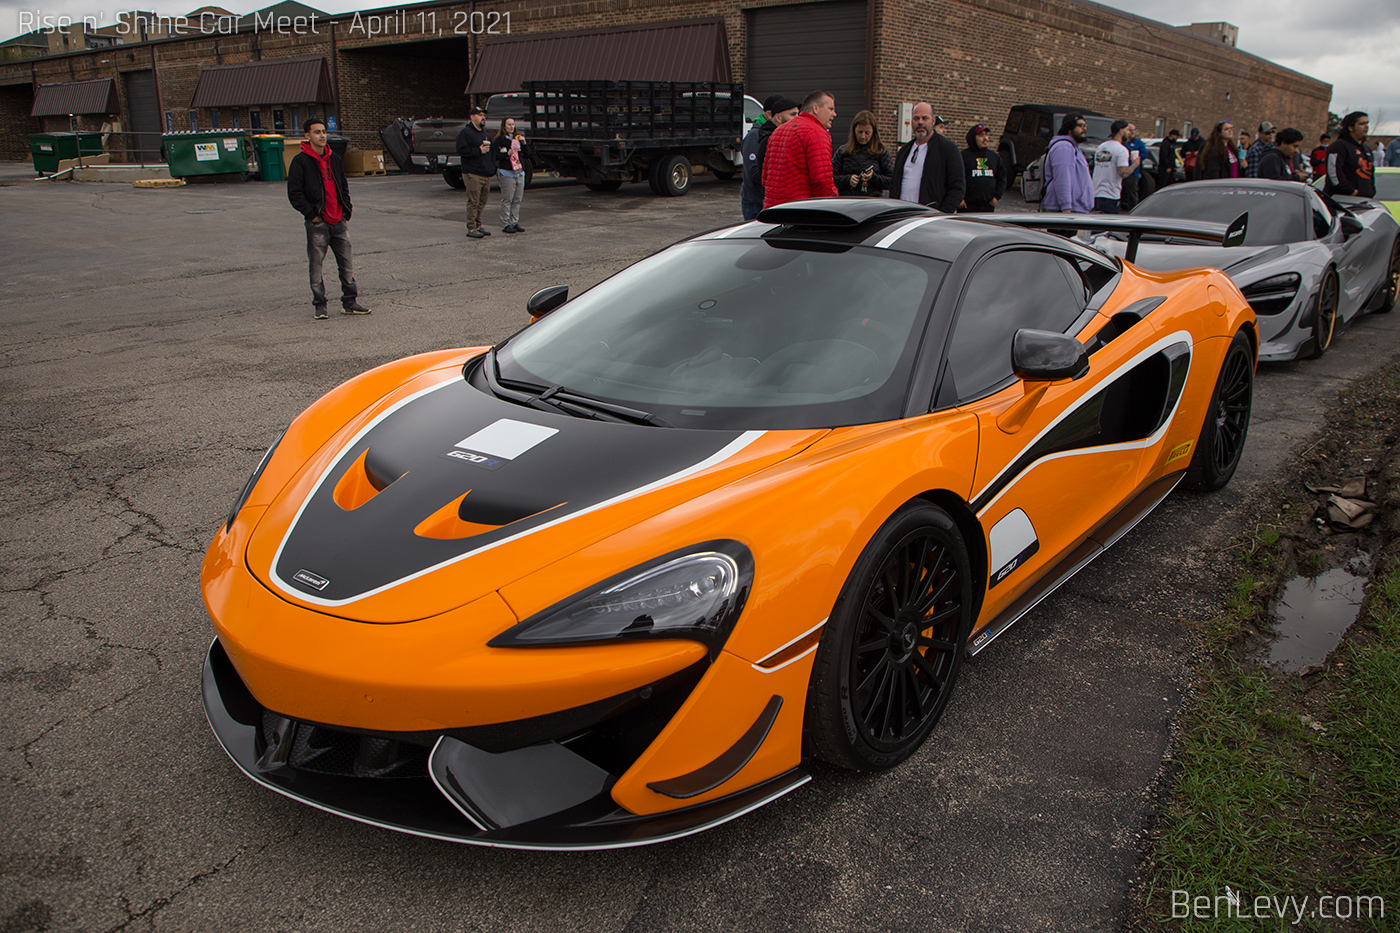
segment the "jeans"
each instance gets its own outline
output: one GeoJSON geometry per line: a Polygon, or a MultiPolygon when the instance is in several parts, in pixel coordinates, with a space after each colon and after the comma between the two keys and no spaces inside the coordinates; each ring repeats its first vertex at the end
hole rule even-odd
{"type": "Polygon", "coordinates": [[[519,218],[519,211],[525,183],[525,177],[523,172],[519,175],[513,177],[503,173],[497,175],[500,187],[500,217],[503,228],[518,224],[519,218]]]}
{"type": "Polygon", "coordinates": [[[1093,212],[1104,214],[1120,214],[1120,201],[1115,199],[1096,197],[1094,200],[1094,205],[1093,212]]]}
{"type": "Polygon", "coordinates": [[[490,177],[468,173],[464,173],[463,178],[465,183],[468,200],[466,223],[468,232],[482,227],[481,219],[489,188],[490,177]]]}
{"type": "Polygon", "coordinates": [[[322,270],[324,260],[328,247],[335,256],[341,285],[341,300],[343,307],[354,303],[358,293],[353,273],[352,251],[345,220],[332,226],[322,221],[314,223],[308,218],[305,222],[307,234],[307,251],[310,283],[314,307],[326,308],[327,300],[322,270]]]}
{"type": "Polygon", "coordinates": [[[747,201],[741,200],[741,210],[744,221],[751,221],[755,220],[758,214],[762,210],[763,204],[747,201]]]}
{"type": "Polygon", "coordinates": [[[1130,175],[1122,179],[1121,198],[1120,203],[1122,211],[1131,211],[1139,201],[1139,194],[1140,178],[1135,175],[1130,175]]]}

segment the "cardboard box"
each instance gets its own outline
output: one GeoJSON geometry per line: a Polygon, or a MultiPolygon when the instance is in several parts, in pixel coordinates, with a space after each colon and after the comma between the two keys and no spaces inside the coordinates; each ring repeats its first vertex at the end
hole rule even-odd
{"type": "Polygon", "coordinates": [[[353,150],[346,153],[344,157],[344,167],[347,176],[354,177],[370,174],[380,174],[385,172],[383,152],[379,150],[353,150]]]}

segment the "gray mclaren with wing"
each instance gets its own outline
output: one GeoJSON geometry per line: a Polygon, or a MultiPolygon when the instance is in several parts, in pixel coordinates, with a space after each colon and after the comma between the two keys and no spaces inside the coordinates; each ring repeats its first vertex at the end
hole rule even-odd
{"type": "MultiPolygon", "coordinates": [[[[1248,213],[1244,245],[1227,249],[1169,236],[1144,236],[1134,260],[1142,268],[1164,271],[1210,266],[1223,269],[1241,290],[1257,315],[1261,340],[1260,361],[1283,361],[1323,355],[1338,329],[1366,311],[1389,312],[1400,294],[1400,227],[1379,201],[1347,197],[1327,198],[1308,186],[1293,182],[1250,179],[1234,179],[1173,185],[1150,196],[1131,212],[1134,217],[1157,217],[1229,223],[1248,213]]],[[[1107,252],[1123,256],[1128,245],[1116,239],[1123,234],[1101,234],[1093,245],[1107,252]]]]}

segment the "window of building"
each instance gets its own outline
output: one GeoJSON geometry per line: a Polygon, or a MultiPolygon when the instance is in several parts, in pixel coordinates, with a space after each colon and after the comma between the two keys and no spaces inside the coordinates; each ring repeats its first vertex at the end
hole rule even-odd
{"type": "Polygon", "coordinates": [[[261,111],[257,109],[250,109],[250,127],[255,130],[262,129],[261,111]]]}
{"type": "Polygon", "coordinates": [[[189,110],[189,125],[191,131],[198,131],[199,127],[198,114],[196,110],[189,110]]]}
{"type": "Polygon", "coordinates": [[[166,133],[174,133],[173,112],[166,111],[165,114],[166,133]]]}
{"type": "Polygon", "coordinates": [[[285,130],[286,126],[284,112],[282,109],[273,109],[273,128],[278,131],[285,130]]]}
{"type": "Polygon", "coordinates": [[[290,128],[293,133],[301,133],[301,123],[299,115],[299,108],[293,104],[289,108],[291,124],[290,128]]]}
{"type": "Polygon", "coordinates": [[[237,129],[242,129],[241,112],[240,108],[234,108],[232,112],[232,128],[237,129]]]}
{"type": "Polygon", "coordinates": [[[1165,119],[1158,117],[1154,122],[1154,137],[1159,138],[1165,137],[1165,119]]]}
{"type": "Polygon", "coordinates": [[[216,129],[220,128],[220,123],[218,110],[214,108],[211,108],[210,113],[210,125],[212,129],[216,129]]]}

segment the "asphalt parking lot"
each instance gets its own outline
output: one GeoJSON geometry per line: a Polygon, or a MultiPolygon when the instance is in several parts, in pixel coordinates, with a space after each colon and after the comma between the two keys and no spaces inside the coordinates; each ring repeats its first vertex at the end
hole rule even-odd
{"type": "Polygon", "coordinates": [[[203,549],[263,450],[302,408],[335,384],[378,363],[424,350],[497,341],[525,322],[524,300],[539,287],[564,283],[578,290],[676,238],[738,219],[738,184],[699,178],[686,198],[655,199],[642,184],[603,194],[570,185],[527,191],[521,216],[526,234],[466,240],[463,196],[433,178],[392,176],[352,180],[357,277],[372,316],[312,321],[301,225],[279,184],[199,185],[164,190],[29,182],[23,167],[1,166],[0,289],[0,471],[8,491],[0,502],[0,710],[0,931],[444,931],[1113,930],[1120,927],[1175,715],[1189,680],[1194,640],[1181,620],[1206,618],[1222,600],[1221,554],[1286,460],[1319,425],[1340,388],[1400,355],[1400,314],[1361,319],[1321,361],[1268,367],[1261,373],[1246,458],[1231,487],[1213,496],[1177,492],[1117,546],[966,666],[950,708],[928,744],[908,763],[886,774],[858,775],[814,767],[815,780],[777,803],[702,835],[644,849],[564,854],[483,849],[414,838],[333,817],[255,787],[229,763],[204,721],[198,676],[212,633],[197,587],[203,549]]]}

